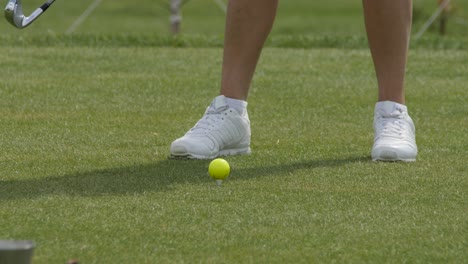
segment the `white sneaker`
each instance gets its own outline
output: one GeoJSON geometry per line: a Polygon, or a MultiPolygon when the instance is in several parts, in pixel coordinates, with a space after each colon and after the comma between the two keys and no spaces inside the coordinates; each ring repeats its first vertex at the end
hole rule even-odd
{"type": "Polygon", "coordinates": [[[213,159],[220,156],[243,154],[248,154],[251,152],[250,147],[250,136],[251,138],[250,125],[247,110],[241,113],[234,109],[229,107],[225,101],[225,97],[221,95],[215,98],[211,104],[207,109],[203,117],[197,122],[195,126],[191,129],[182,137],[174,141],[171,145],[170,151],[173,158],[213,159]]]}
{"type": "Polygon", "coordinates": [[[417,148],[415,140],[415,128],[412,120],[408,114],[406,106],[389,101],[382,102],[378,102],[375,107],[374,120],[374,131],[375,129],[374,143],[371,156],[373,161],[401,161],[410,162],[416,160],[417,152],[417,148]]]}

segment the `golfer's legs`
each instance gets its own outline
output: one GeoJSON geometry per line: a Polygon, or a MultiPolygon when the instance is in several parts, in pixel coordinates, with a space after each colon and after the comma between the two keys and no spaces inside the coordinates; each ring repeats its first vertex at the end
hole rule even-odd
{"type": "Polygon", "coordinates": [[[369,42],[378,81],[379,91],[379,101],[384,101],[388,100],[404,104],[404,80],[411,27],[412,13],[412,0],[363,0],[364,7],[365,21],[369,42]]]}
{"type": "Polygon", "coordinates": [[[221,94],[231,98],[246,100],[248,95],[250,84],[264,43],[272,27],[276,12],[278,0],[230,0],[228,5],[225,34],[224,52],[222,73],[221,90],[221,94]]]}

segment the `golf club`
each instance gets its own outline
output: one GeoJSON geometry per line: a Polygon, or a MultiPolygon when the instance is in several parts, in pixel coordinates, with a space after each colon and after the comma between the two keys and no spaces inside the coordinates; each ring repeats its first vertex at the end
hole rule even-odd
{"type": "Polygon", "coordinates": [[[20,29],[24,28],[31,24],[35,20],[45,11],[49,8],[48,7],[56,0],[49,0],[42,5],[33,12],[28,17],[24,16],[22,8],[21,0],[9,0],[4,12],[6,20],[14,26],[20,29]]]}

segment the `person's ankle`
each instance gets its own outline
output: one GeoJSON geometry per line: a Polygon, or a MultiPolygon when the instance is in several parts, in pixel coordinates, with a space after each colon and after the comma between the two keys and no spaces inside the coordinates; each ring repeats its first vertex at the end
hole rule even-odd
{"type": "Polygon", "coordinates": [[[246,111],[248,103],[246,101],[242,100],[225,97],[225,101],[227,105],[231,108],[235,109],[241,115],[246,111]]]}

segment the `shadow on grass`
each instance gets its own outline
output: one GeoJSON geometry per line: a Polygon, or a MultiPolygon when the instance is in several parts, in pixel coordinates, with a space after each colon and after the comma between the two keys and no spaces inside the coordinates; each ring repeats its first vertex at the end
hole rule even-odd
{"type": "MultiPolygon", "coordinates": [[[[0,200],[20,199],[24,198],[28,199],[43,196],[53,195],[84,196],[127,195],[170,190],[174,184],[197,184],[212,181],[207,175],[208,160],[163,160],[157,163],[145,165],[138,165],[85,172],[60,176],[52,176],[39,179],[17,180],[0,181],[0,200]]],[[[230,180],[249,179],[259,177],[265,177],[288,173],[303,169],[311,169],[323,167],[335,167],[357,162],[370,162],[369,157],[350,157],[350,158],[327,160],[314,160],[285,164],[248,168],[236,169],[230,180]]]]}

